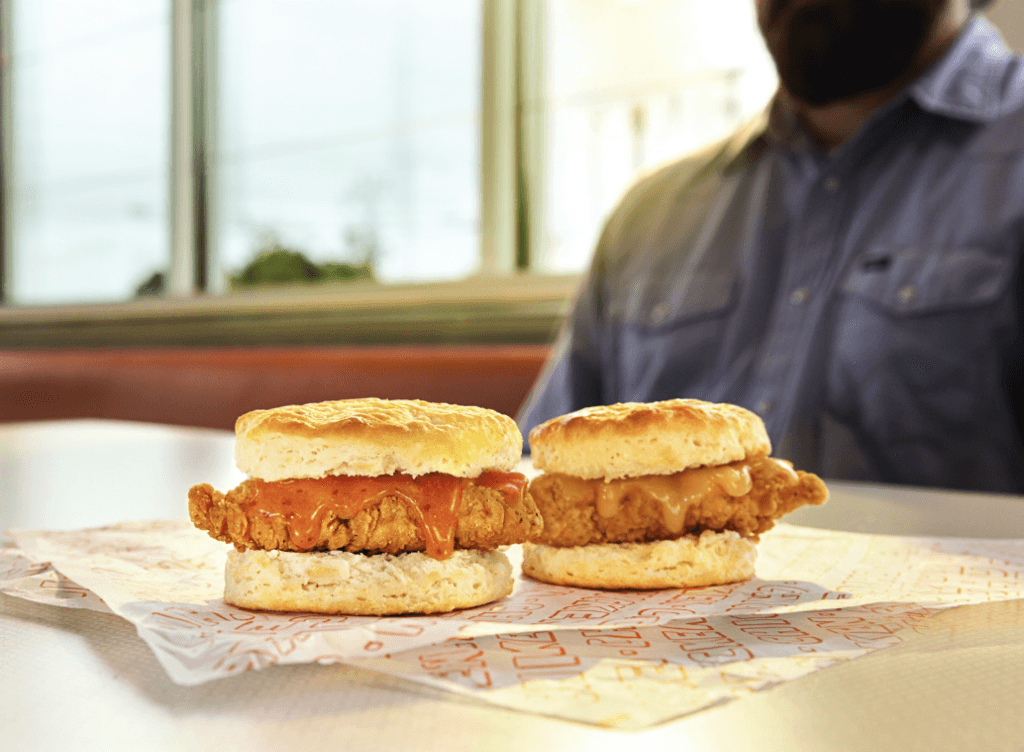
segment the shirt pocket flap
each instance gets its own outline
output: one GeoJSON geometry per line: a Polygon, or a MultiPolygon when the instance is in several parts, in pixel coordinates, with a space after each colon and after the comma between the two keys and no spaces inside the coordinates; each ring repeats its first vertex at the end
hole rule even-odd
{"type": "Polygon", "coordinates": [[[862,297],[891,312],[911,315],[987,304],[997,299],[1005,290],[1013,271],[1012,260],[1009,255],[997,255],[977,247],[939,248],[888,247],[878,246],[859,257],[848,274],[843,287],[846,293],[862,297]]]}
{"type": "Polygon", "coordinates": [[[719,272],[702,275],[700,279],[692,278],[670,290],[659,300],[653,301],[644,307],[643,313],[636,318],[646,326],[654,329],[675,327],[691,322],[722,315],[733,307],[738,297],[739,282],[735,272],[719,272]]]}

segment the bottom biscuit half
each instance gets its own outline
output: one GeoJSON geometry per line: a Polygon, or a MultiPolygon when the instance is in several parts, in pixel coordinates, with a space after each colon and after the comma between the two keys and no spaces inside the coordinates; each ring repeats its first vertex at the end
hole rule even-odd
{"type": "Polygon", "coordinates": [[[248,609],[354,615],[431,614],[482,605],[506,596],[513,590],[512,567],[505,554],[497,551],[460,550],[443,560],[436,560],[422,553],[366,555],[343,552],[300,553],[277,551],[248,550],[229,552],[225,573],[225,602],[248,609]]]}
{"type": "Polygon", "coordinates": [[[753,577],[757,553],[756,544],[732,531],[706,531],[697,536],[691,535],[676,539],[644,543],[609,543],[570,547],[524,544],[523,572],[535,579],[555,584],[602,589],[636,589],[640,590],[707,586],[742,581],[753,577]]]}

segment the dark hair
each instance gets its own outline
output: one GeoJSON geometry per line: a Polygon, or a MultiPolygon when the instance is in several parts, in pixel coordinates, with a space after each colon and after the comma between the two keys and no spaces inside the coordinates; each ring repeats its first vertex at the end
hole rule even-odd
{"type": "Polygon", "coordinates": [[[994,0],[970,0],[970,3],[972,10],[982,10],[994,3],[994,0]]]}

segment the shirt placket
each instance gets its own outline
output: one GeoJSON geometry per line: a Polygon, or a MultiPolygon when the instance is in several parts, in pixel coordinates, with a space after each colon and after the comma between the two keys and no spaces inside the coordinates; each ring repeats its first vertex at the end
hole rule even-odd
{"type": "Polygon", "coordinates": [[[821,398],[816,394],[810,394],[823,379],[824,363],[809,362],[819,350],[813,342],[826,306],[831,272],[840,262],[841,243],[838,235],[842,222],[843,202],[840,189],[842,185],[836,160],[816,160],[810,153],[799,156],[804,160],[803,169],[793,172],[803,184],[790,184],[797,197],[788,207],[790,227],[781,260],[782,270],[768,334],[765,339],[748,403],[761,415],[774,441],[778,442],[789,427],[799,407],[821,398]]]}

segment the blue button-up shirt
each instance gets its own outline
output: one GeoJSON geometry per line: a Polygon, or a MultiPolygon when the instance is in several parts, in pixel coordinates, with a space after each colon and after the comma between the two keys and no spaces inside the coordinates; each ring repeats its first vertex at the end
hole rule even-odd
{"type": "Polygon", "coordinates": [[[1024,358],[1021,290],[1024,237],[1024,67],[983,17],[974,18],[948,53],[836,151],[825,153],[816,148],[779,98],[764,117],[706,153],[672,164],[640,180],[608,219],[587,276],[545,368],[519,419],[524,433],[543,420],[587,405],[691,397],[740,404],[761,414],[778,453],[828,477],[1024,493],[1024,444],[1019,426],[1024,358]]]}

